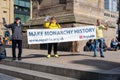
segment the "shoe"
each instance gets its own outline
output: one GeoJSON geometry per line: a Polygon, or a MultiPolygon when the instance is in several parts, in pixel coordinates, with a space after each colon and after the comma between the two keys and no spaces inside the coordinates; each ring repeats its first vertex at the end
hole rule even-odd
{"type": "Polygon", "coordinates": [[[55,54],[54,57],[59,58],[59,55],[57,54],[55,54]]]}
{"type": "Polygon", "coordinates": [[[93,57],[97,57],[95,54],[93,57]]]}
{"type": "Polygon", "coordinates": [[[50,58],[52,56],[49,54],[48,53],[47,58],[50,58]]]}
{"type": "Polygon", "coordinates": [[[104,55],[99,56],[103,58],[104,58],[104,55]]]}
{"type": "Polygon", "coordinates": [[[13,61],[17,59],[16,58],[12,58],[13,61]]]}
{"type": "Polygon", "coordinates": [[[22,60],[21,56],[20,58],[19,56],[18,60],[22,60]]]}

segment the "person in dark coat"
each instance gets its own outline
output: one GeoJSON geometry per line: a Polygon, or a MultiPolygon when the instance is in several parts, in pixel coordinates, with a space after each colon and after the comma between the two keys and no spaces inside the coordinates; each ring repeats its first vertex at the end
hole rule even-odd
{"type": "Polygon", "coordinates": [[[11,28],[12,30],[12,60],[16,60],[16,46],[18,43],[18,50],[19,48],[18,56],[18,60],[21,60],[22,50],[22,31],[23,25],[21,23],[21,19],[18,17],[16,17],[15,20],[15,22],[11,24],[7,25],[5,21],[3,24],[6,28],[11,28]]]}

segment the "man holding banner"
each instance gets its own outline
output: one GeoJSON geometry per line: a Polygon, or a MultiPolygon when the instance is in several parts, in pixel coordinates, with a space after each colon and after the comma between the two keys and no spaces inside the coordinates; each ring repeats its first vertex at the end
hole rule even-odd
{"type": "Polygon", "coordinates": [[[103,57],[104,59],[103,48],[103,39],[104,41],[103,34],[103,30],[107,30],[108,29],[108,25],[107,23],[106,27],[103,25],[101,25],[101,20],[99,19],[97,19],[96,31],[96,35],[95,46],[94,53],[94,57],[98,57],[97,56],[98,42],[100,46],[100,57],[103,57]]]}
{"type": "Polygon", "coordinates": [[[22,32],[23,24],[21,24],[21,19],[18,17],[16,17],[15,20],[15,22],[11,24],[7,25],[3,17],[3,25],[7,28],[11,28],[12,30],[12,60],[16,60],[16,48],[17,46],[16,45],[18,44],[18,50],[19,48],[18,55],[18,60],[19,60],[23,59],[21,58],[22,52],[22,32]]]}
{"type": "MultiPolygon", "coordinates": [[[[44,27],[48,29],[60,29],[61,27],[57,22],[55,18],[56,17],[52,17],[51,16],[50,21],[49,23],[48,18],[47,16],[44,24],[44,27]]],[[[58,43],[48,43],[48,53],[47,58],[50,58],[51,57],[51,53],[52,47],[53,45],[54,51],[54,57],[58,58],[59,56],[57,53],[57,49],[58,43]]]]}

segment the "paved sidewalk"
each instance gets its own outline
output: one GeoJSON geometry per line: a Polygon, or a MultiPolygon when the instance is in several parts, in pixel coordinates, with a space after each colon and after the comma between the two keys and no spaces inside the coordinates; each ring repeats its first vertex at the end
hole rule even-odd
{"type": "MultiPolygon", "coordinates": [[[[43,50],[23,49],[23,54],[22,56],[23,58],[21,62],[25,62],[29,63],[38,64],[50,65],[55,66],[68,68],[80,70],[95,72],[111,73],[114,74],[120,74],[120,50],[118,51],[107,51],[103,54],[105,54],[105,58],[101,58],[99,52],[98,53],[97,57],[94,58],[93,56],[93,52],[82,52],[78,53],[64,52],[60,52],[59,50],[58,54],[61,56],[58,58],[52,57],[48,59],[47,57],[46,59],[47,51],[48,50],[43,50]]],[[[6,48],[7,52],[7,53],[8,58],[6,58],[11,60],[11,48],[6,48]]]]}

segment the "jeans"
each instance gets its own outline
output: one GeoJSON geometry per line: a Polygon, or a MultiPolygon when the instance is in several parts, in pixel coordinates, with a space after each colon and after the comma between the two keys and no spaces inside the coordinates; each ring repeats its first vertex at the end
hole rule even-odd
{"type": "Polygon", "coordinates": [[[112,48],[115,49],[117,48],[117,45],[113,45],[112,48]]]}
{"type": "Polygon", "coordinates": [[[90,44],[92,45],[89,47],[89,51],[94,51],[94,44],[90,44]]]}
{"type": "Polygon", "coordinates": [[[100,55],[103,55],[103,40],[105,39],[101,38],[100,39],[96,39],[95,41],[94,52],[95,57],[96,56],[98,48],[98,43],[100,46],[100,55]]]}

